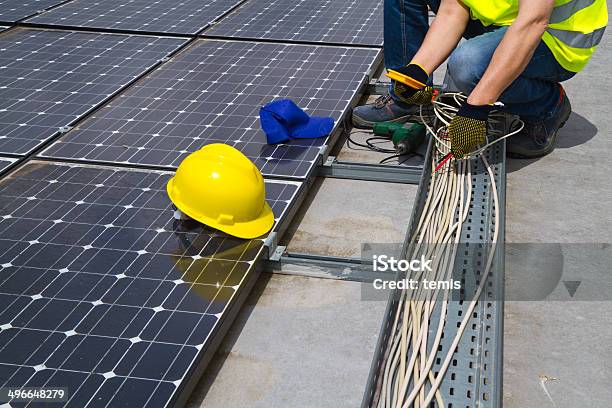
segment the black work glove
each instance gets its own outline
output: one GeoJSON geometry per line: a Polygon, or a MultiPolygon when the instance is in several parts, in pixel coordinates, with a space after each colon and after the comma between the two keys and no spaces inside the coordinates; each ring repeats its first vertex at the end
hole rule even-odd
{"type": "Polygon", "coordinates": [[[486,140],[488,116],[494,106],[490,105],[475,106],[465,102],[459,109],[458,113],[451,121],[449,127],[449,136],[451,144],[451,150],[452,154],[455,158],[459,159],[473,151],[475,147],[485,142],[486,140]]]}
{"type": "Polygon", "coordinates": [[[395,70],[389,70],[388,76],[393,79],[393,91],[400,101],[407,104],[422,105],[428,105],[432,103],[434,91],[432,86],[427,85],[429,78],[428,73],[417,64],[410,64],[395,70]]]}

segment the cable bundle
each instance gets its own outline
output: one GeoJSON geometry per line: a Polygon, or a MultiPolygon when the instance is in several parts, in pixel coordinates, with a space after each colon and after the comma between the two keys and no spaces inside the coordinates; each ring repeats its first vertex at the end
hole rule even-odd
{"type": "MultiPolygon", "coordinates": [[[[417,290],[401,292],[379,377],[377,390],[378,408],[421,408],[430,407],[434,398],[438,407],[445,407],[439,388],[480,296],[491,268],[498,236],[498,223],[494,224],[491,242],[492,246],[486,262],[485,269],[478,286],[464,313],[464,317],[458,328],[447,328],[447,334],[456,329],[455,336],[445,356],[437,356],[448,311],[450,288],[423,289],[421,284],[417,290]],[[434,313],[439,314],[437,327],[429,327],[434,313]],[[437,375],[431,368],[438,357],[441,362],[437,375]]],[[[460,160],[451,160],[441,164],[439,171],[432,173],[427,198],[411,242],[407,259],[416,259],[424,255],[426,259],[433,259],[432,271],[410,276],[413,280],[447,281],[451,279],[462,228],[469,213],[472,190],[472,161],[467,158],[460,160]]],[[[457,110],[454,106],[436,100],[433,110],[442,125],[436,132],[423,120],[429,132],[435,137],[434,153],[432,157],[432,169],[436,167],[438,158],[448,156],[450,149],[447,126],[457,110]]],[[[482,160],[490,179],[495,212],[495,219],[499,219],[498,193],[492,168],[482,153],[493,144],[521,131],[522,127],[490,142],[469,156],[482,160]]],[[[446,94],[442,97],[452,97],[457,105],[465,100],[465,96],[458,94],[446,94]]],[[[493,122],[500,118],[494,117],[493,122]]]]}
{"type": "MultiPolygon", "coordinates": [[[[457,107],[467,100],[467,96],[460,93],[444,93],[433,102],[434,106],[434,113],[436,117],[443,125],[436,131],[430,127],[422,114],[421,108],[421,121],[426,127],[429,133],[436,138],[437,143],[435,148],[439,149],[440,145],[447,149],[450,154],[450,145],[447,137],[449,124],[459,109],[457,107]],[[447,98],[452,98],[456,106],[440,101],[447,98]]],[[[504,135],[499,135],[495,125],[506,120],[506,114],[494,110],[489,117],[489,130],[489,134],[495,136],[492,141],[488,140],[486,144],[480,147],[464,157],[462,160],[466,160],[480,155],[490,147],[503,140],[517,134],[523,130],[525,124],[520,120],[516,120],[511,123],[510,127],[512,131],[504,135]]]]}

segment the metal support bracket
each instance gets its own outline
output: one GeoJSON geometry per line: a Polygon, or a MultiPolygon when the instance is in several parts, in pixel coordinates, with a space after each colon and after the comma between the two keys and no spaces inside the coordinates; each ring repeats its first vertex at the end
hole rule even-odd
{"type": "Polygon", "coordinates": [[[424,169],[420,166],[407,166],[385,165],[349,162],[340,162],[333,156],[329,156],[323,164],[318,169],[318,176],[331,178],[348,179],[370,181],[375,181],[406,184],[419,184],[424,169]]]}
{"type": "Polygon", "coordinates": [[[274,251],[271,252],[269,258],[269,262],[279,262],[281,258],[286,250],[286,246],[277,246],[274,251]]]}
{"type": "Polygon", "coordinates": [[[385,275],[372,271],[372,264],[363,261],[357,258],[341,257],[309,254],[291,253],[286,251],[286,247],[278,246],[276,250],[270,257],[265,266],[265,270],[273,273],[298,276],[340,280],[359,282],[372,282],[377,278],[381,278],[385,275]]]}
{"type": "Polygon", "coordinates": [[[264,242],[264,246],[268,248],[268,257],[269,259],[273,258],[275,253],[280,249],[282,251],[284,247],[278,246],[278,236],[277,232],[274,231],[269,233],[269,235],[265,238],[264,242]]]}
{"type": "Polygon", "coordinates": [[[387,82],[383,82],[376,80],[378,79],[372,79],[367,86],[367,93],[371,95],[382,95],[386,94],[389,90],[389,85],[391,85],[387,82]]]}

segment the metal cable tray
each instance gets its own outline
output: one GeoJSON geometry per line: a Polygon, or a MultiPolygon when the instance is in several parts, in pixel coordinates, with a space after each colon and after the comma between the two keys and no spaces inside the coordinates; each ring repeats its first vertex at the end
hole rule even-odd
{"type": "MultiPolygon", "coordinates": [[[[485,264],[487,255],[486,249],[490,241],[495,222],[499,222],[499,238],[491,270],[484,290],[441,384],[440,391],[447,408],[502,407],[502,357],[503,323],[504,261],[505,181],[505,142],[501,141],[486,152],[486,157],[493,170],[498,188],[500,211],[499,221],[494,218],[494,205],[487,173],[480,159],[472,159],[472,198],[469,215],[461,232],[461,251],[458,251],[452,277],[461,277],[469,299],[485,264]]],[[[375,407],[378,398],[377,387],[380,380],[380,368],[386,359],[385,355],[401,290],[395,290],[390,295],[362,403],[362,408],[375,407]]],[[[447,321],[438,351],[440,356],[435,360],[432,370],[436,373],[462,319],[468,302],[451,299],[448,306],[447,321]]],[[[401,252],[406,253],[424,206],[429,187],[431,168],[432,139],[429,146],[423,174],[412,215],[406,241],[401,252]]],[[[438,323],[439,307],[437,307],[430,322],[430,340],[438,323]]]]}

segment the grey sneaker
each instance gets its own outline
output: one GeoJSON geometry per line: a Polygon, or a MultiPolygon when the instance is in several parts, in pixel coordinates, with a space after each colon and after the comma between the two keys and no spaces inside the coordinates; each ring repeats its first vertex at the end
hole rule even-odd
{"type": "Polygon", "coordinates": [[[507,139],[507,153],[509,157],[526,159],[542,157],[550,153],[554,150],[558,130],[563,127],[569,118],[572,111],[571,105],[565,91],[561,87],[561,95],[559,103],[552,117],[548,119],[531,122],[525,121],[525,128],[519,133],[507,139]]]}
{"type": "Polygon", "coordinates": [[[419,118],[419,106],[413,105],[399,105],[389,94],[380,96],[374,103],[356,107],[353,109],[352,118],[353,125],[358,128],[362,128],[371,129],[376,122],[397,122],[402,123],[411,120],[415,120],[419,118]]]}

